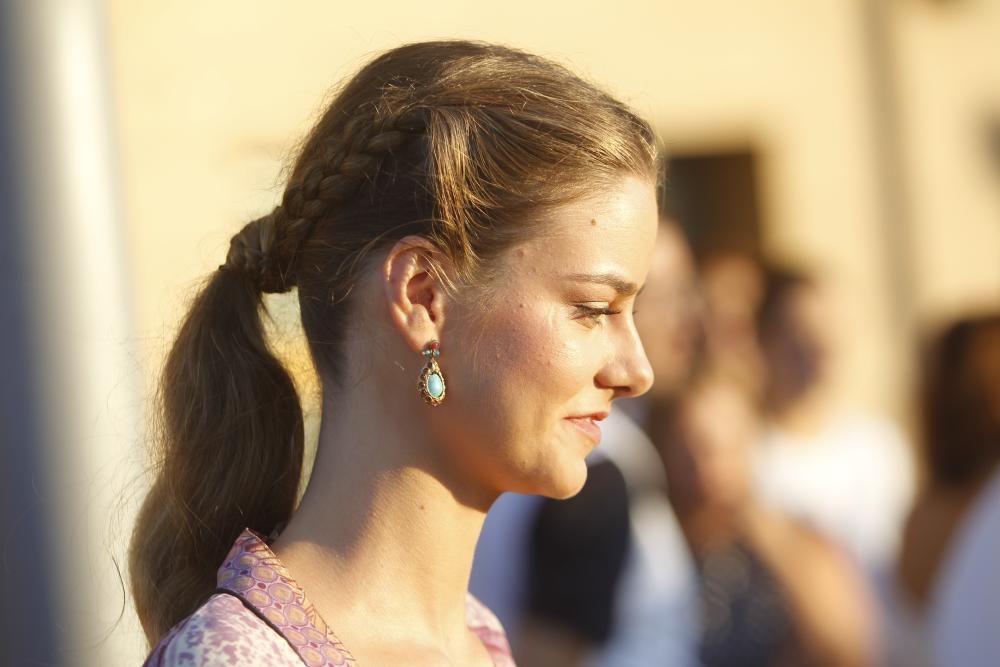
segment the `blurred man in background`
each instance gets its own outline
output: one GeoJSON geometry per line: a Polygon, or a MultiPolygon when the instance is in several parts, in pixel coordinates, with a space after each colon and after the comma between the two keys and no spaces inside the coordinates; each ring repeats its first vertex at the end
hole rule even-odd
{"type": "Polygon", "coordinates": [[[767,272],[766,287],[757,317],[759,342],[765,371],[762,398],[765,426],[755,456],[755,490],[765,505],[798,519],[844,551],[865,576],[871,596],[880,603],[880,635],[888,628],[887,598],[903,524],[915,488],[915,469],[910,449],[898,428],[891,422],[840,404],[833,394],[830,381],[836,353],[837,324],[830,311],[824,290],[816,279],[801,271],[773,268],[767,272]]]}

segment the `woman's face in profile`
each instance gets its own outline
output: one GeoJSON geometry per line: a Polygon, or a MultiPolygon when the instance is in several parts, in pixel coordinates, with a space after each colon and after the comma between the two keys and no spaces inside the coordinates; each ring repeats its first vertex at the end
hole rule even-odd
{"type": "Polygon", "coordinates": [[[654,378],[633,321],[634,292],[643,286],[650,265],[658,227],[657,207],[653,185],[630,176],[608,191],[557,209],[547,234],[515,246],[503,257],[503,273],[489,312],[477,318],[475,302],[450,338],[445,330],[442,363],[449,382],[448,398],[434,419],[442,441],[451,448],[464,475],[491,490],[531,493],[560,498],[574,495],[587,479],[584,459],[600,442],[599,420],[610,411],[612,399],[646,393],[654,378]]]}

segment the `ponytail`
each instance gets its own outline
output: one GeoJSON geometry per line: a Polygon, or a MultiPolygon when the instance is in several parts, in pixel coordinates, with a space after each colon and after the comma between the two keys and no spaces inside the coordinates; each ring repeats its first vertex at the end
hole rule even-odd
{"type": "Polygon", "coordinates": [[[155,645],[172,626],[195,610],[216,588],[216,572],[239,533],[246,527],[266,536],[290,518],[300,481],[303,455],[303,426],[300,403],[290,376],[267,347],[261,318],[262,284],[255,260],[267,255],[268,238],[259,231],[270,226],[255,220],[235,238],[226,265],[213,274],[194,301],[166,361],[158,393],[158,431],[156,435],[156,478],[141,508],[129,551],[130,578],[138,614],[149,643],[155,645]],[[245,247],[248,236],[253,237],[253,254],[245,247]],[[259,237],[263,237],[265,247],[261,253],[259,237]]]}

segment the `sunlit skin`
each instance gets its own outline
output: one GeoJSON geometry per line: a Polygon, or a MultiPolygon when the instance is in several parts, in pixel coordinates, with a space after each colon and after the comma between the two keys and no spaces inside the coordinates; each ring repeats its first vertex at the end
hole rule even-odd
{"type": "Polygon", "coordinates": [[[570,419],[610,411],[613,399],[643,394],[654,379],[635,327],[632,305],[649,269],[658,227],[654,185],[626,176],[618,186],[550,213],[545,235],[514,246],[501,259],[501,278],[490,301],[470,290],[449,294],[432,269],[433,248],[420,237],[406,237],[378,256],[352,294],[354,325],[346,342],[347,370],[339,383],[324,381],[323,418],[315,464],[304,499],[273,547],[360,664],[491,664],[483,646],[465,625],[464,604],[474,550],[487,509],[502,491],[517,491],[562,498],[576,494],[586,479],[585,457],[599,443],[592,427],[570,419]],[[440,340],[439,363],[448,385],[444,403],[436,408],[423,403],[415,386],[423,360],[419,351],[431,340],[440,340]]]}
{"type": "Polygon", "coordinates": [[[577,493],[586,479],[585,456],[598,444],[566,417],[609,412],[614,398],[644,394],[652,382],[652,372],[636,331],[632,312],[635,294],[646,278],[656,234],[656,206],[650,187],[630,180],[626,188],[610,197],[564,209],[553,236],[517,247],[511,254],[509,280],[481,327],[484,332],[476,344],[452,350],[451,383],[468,388],[431,419],[442,442],[456,443],[455,459],[464,465],[463,478],[472,470],[480,471],[478,483],[493,493],[508,490],[564,498],[577,493]],[[484,442],[484,447],[469,447],[470,442],[484,442]]]}

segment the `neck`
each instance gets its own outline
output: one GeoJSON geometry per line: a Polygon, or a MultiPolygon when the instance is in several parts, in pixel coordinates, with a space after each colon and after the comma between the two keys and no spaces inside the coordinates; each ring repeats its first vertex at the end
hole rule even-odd
{"type": "Polygon", "coordinates": [[[418,423],[417,416],[401,414],[408,402],[365,398],[357,386],[352,391],[355,400],[339,396],[325,406],[315,464],[303,500],[273,548],[299,582],[323,618],[349,647],[352,635],[370,637],[372,624],[378,618],[380,641],[453,646],[468,634],[463,615],[474,550],[490,502],[464,503],[462,489],[449,482],[447,471],[441,469],[435,444],[418,429],[399,426],[418,423]]]}

